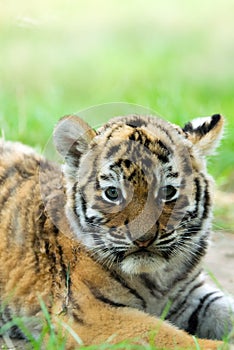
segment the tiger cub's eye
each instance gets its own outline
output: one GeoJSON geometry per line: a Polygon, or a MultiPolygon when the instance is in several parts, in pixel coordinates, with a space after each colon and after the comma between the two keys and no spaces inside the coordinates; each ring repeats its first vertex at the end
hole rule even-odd
{"type": "Polygon", "coordinates": [[[176,194],[177,193],[177,189],[171,185],[166,186],[162,187],[161,187],[159,191],[159,198],[165,201],[169,201],[173,199],[173,198],[176,194]]]}
{"type": "Polygon", "coordinates": [[[106,198],[112,201],[117,201],[115,200],[119,199],[120,195],[119,194],[119,190],[115,187],[109,187],[105,190],[104,194],[105,192],[105,196],[108,197],[106,198]]]}

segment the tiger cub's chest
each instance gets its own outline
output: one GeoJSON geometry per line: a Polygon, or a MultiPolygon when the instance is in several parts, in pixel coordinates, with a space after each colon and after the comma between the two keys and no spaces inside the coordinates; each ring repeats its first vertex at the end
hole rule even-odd
{"type": "Polygon", "coordinates": [[[170,296],[173,292],[170,288],[168,281],[165,279],[163,282],[163,277],[144,274],[136,276],[128,276],[114,272],[112,274],[112,283],[105,283],[105,286],[99,286],[98,288],[91,283],[89,283],[89,288],[94,296],[99,300],[105,303],[107,303],[115,307],[121,306],[122,307],[131,307],[160,317],[169,300],[170,296]]]}
{"type": "Polygon", "coordinates": [[[124,276],[124,283],[125,287],[134,298],[129,299],[128,307],[133,307],[159,317],[165,312],[178,307],[188,296],[191,290],[193,290],[197,284],[203,284],[204,276],[201,272],[199,265],[198,267],[191,271],[177,264],[177,269],[173,268],[176,266],[175,262],[171,265],[166,267],[164,266],[159,267],[155,274],[141,274],[134,277],[124,276]]]}

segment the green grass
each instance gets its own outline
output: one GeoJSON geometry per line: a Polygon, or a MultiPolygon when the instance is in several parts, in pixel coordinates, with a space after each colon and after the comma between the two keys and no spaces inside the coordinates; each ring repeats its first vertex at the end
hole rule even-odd
{"type": "MultiPolygon", "coordinates": [[[[7,138],[20,140],[34,146],[43,147],[51,134],[55,123],[64,114],[76,112],[100,104],[114,102],[126,102],[145,106],[165,118],[182,124],[194,117],[219,113],[225,114],[227,121],[227,129],[226,138],[215,161],[211,161],[211,171],[224,188],[233,189],[233,182],[228,181],[229,176],[233,175],[233,160],[234,140],[232,136],[234,125],[233,111],[234,107],[233,91],[234,85],[234,72],[233,63],[234,51],[233,40],[234,26],[231,14],[234,9],[233,0],[217,1],[191,1],[187,3],[181,0],[167,0],[161,3],[150,0],[145,4],[137,0],[133,6],[129,0],[124,3],[101,1],[97,4],[93,1],[47,1],[33,2],[25,0],[20,2],[6,1],[1,4],[0,25],[1,54],[0,69],[0,124],[7,138]]],[[[93,115],[90,121],[94,126],[105,121],[112,116],[93,115]]]]}
{"type": "MultiPolygon", "coordinates": [[[[133,6],[129,0],[121,4],[116,1],[110,2],[102,0],[97,4],[93,1],[69,1],[55,0],[35,2],[26,0],[19,2],[3,1],[1,5],[0,24],[1,55],[0,72],[0,122],[7,138],[21,140],[34,146],[43,147],[52,132],[55,122],[64,114],[75,112],[96,105],[113,102],[124,102],[142,105],[154,111],[165,118],[182,124],[186,121],[197,116],[221,113],[227,117],[228,123],[226,137],[219,154],[211,164],[211,170],[221,184],[227,186],[228,177],[233,171],[233,160],[234,140],[233,136],[234,122],[233,114],[234,110],[233,88],[234,84],[234,70],[233,66],[234,52],[233,40],[234,27],[232,15],[234,4],[232,0],[224,0],[221,5],[219,1],[197,1],[193,0],[189,2],[169,0],[158,2],[150,0],[146,3],[137,0],[133,6]]],[[[112,116],[92,115],[88,120],[95,126],[112,116]]]]}
{"type": "MultiPolygon", "coordinates": [[[[54,0],[35,2],[25,0],[20,2],[5,1],[1,4],[0,25],[1,54],[0,71],[0,124],[8,139],[20,140],[34,146],[43,147],[51,134],[55,123],[64,114],[77,112],[95,105],[113,102],[126,102],[145,106],[165,118],[182,124],[194,117],[219,113],[224,114],[227,118],[227,133],[218,157],[211,161],[211,170],[220,184],[229,188],[228,177],[233,173],[234,121],[233,115],[234,107],[233,91],[234,81],[234,70],[233,65],[234,53],[233,40],[234,26],[231,14],[234,9],[233,0],[217,1],[190,1],[190,2],[167,0],[161,3],[150,0],[145,4],[139,1],[134,2],[134,7],[129,0],[124,3],[100,1],[96,5],[94,1],[79,1],[71,0],[67,2],[54,0]]],[[[86,118],[94,126],[107,120],[112,115],[104,116],[97,114],[86,118]]],[[[125,112],[135,112],[133,106],[125,112]]]]}
{"type": "MultiPolygon", "coordinates": [[[[233,153],[234,149],[234,64],[234,24],[233,20],[234,4],[233,0],[206,0],[193,0],[186,2],[182,0],[146,1],[148,2],[126,0],[125,2],[101,0],[97,2],[89,0],[58,0],[24,1],[2,0],[0,7],[0,40],[1,44],[0,63],[0,128],[7,139],[19,140],[43,151],[51,136],[53,128],[58,119],[65,114],[83,111],[81,115],[94,127],[106,121],[113,115],[131,113],[142,110],[134,105],[140,105],[169,120],[183,125],[187,121],[195,117],[221,113],[227,117],[226,135],[217,155],[209,160],[209,167],[219,186],[226,191],[234,191],[233,153]]],[[[223,205],[216,209],[217,216],[216,227],[227,230],[233,230],[233,215],[229,214],[227,222],[226,217],[227,213],[223,205]]],[[[233,212],[234,204],[229,202],[229,213],[233,212]]]]}
{"type": "MultiPolygon", "coordinates": [[[[15,318],[0,328],[0,335],[4,335],[11,327],[17,326],[24,333],[29,342],[23,341],[20,343],[14,344],[14,340],[11,341],[11,347],[14,346],[22,348],[26,350],[39,350],[43,349],[52,350],[66,350],[66,339],[69,334],[74,337],[77,342],[77,349],[82,350],[165,350],[155,345],[155,338],[160,327],[161,323],[160,322],[157,329],[149,334],[149,342],[137,341],[137,335],[135,339],[122,341],[116,344],[110,344],[112,336],[106,343],[96,345],[84,346],[78,335],[74,333],[72,329],[67,324],[61,324],[61,327],[58,326],[56,330],[53,324],[48,311],[42,301],[40,302],[44,318],[42,329],[40,336],[36,340],[27,328],[26,323],[33,322],[33,319],[15,318]]],[[[168,304],[165,309],[161,318],[161,321],[162,323],[169,309],[170,305],[168,304]]],[[[196,337],[194,335],[194,345],[197,350],[201,350],[196,337]]],[[[224,345],[220,349],[225,350],[228,345],[228,336],[224,340],[224,345]]],[[[8,349],[8,347],[2,344],[1,349],[8,349]]],[[[175,350],[183,350],[175,345],[175,350]]]]}
{"type": "MultiPolygon", "coordinates": [[[[127,340],[114,344],[110,344],[112,336],[106,343],[96,345],[84,346],[81,340],[68,325],[61,324],[61,328],[57,327],[56,332],[48,311],[41,300],[41,306],[44,317],[44,321],[39,338],[35,339],[32,334],[27,330],[26,322],[28,325],[31,319],[15,318],[0,328],[0,335],[4,335],[11,327],[16,326],[25,334],[28,339],[28,343],[24,341],[19,345],[18,341],[15,346],[13,338],[11,342],[11,347],[14,346],[22,348],[26,350],[39,350],[43,349],[52,350],[66,350],[66,338],[70,333],[77,341],[77,349],[82,350],[165,350],[155,345],[155,338],[160,326],[153,332],[149,333],[149,343],[139,341],[136,345],[137,338],[132,340],[127,340]]],[[[224,345],[220,349],[226,350],[230,339],[227,336],[224,340],[224,345]]],[[[161,318],[162,322],[171,305],[168,304],[161,318]]],[[[200,347],[196,338],[197,337],[193,337],[194,341],[194,345],[197,350],[200,350],[200,347]]],[[[8,349],[8,347],[2,344],[1,349],[8,349]]],[[[175,346],[175,350],[184,350],[182,349],[175,346]]],[[[33,322],[32,318],[31,322],[33,322]]]]}
{"type": "MultiPolygon", "coordinates": [[[[1,45],[0,68],[0,127],[8,139],[21,141],[43,150],[58,119],[65,114],[86,110],[83,116],[94,127],[101,124],[117,113],[134,113],[137,109],[134,104],[141,105],[164,118],[182,125],[190,119],[215,113],[222,113],[227,118],[226,135],[217,156],[210,158],[209,167],[219,186],[227,192],[234,191],[233,179],[234,125],[234,100],[233,96],[234,78],[234,24],[233,20],[234,2],[230,0],[219,1],[215,0],[192,0],[188,2],[181,0],[166,0],[162,2],[151,0],[144,2],[137,0],[133,3],[129,0],[122,2],[101,0],[97,3],[93,1],[60,0],[24,1],[3,0],[1,4],[0,19],[0,39],[1,45]],[[114,102],[132,103],[131,106],[95,108],[90,107],[114,102]]],[[[221,216],[221,221],[226,222],[225,217],[221,216]]]]}

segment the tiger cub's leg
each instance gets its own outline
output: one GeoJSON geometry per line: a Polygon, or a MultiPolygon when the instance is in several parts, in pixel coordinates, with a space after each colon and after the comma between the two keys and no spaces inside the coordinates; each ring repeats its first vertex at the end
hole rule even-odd
{"type": "Polygon", "coordinates": [[[177,325],[191,334],[195,334],[197,337],[213,339],[222,339],[228,335],[234,328],[234,299],[230,296],[226,295],[216,288],[204,283],[197,286],[190,294],[186,294],[183,298],[177,298],[177,301],[173,303],[168,315],[168,320],[177,325]]]}
{"type": "MultiPolygon", "coordinates": [[[[87,320],[85,319],[82,321],[73,317],[73,321],[67,316],[63,317],[62,321],[66,324],[70,325],[72,329],[76,332],[84,344],[100,344],[109,342],[113,344],[120,342],[127,339],[131,344],[145,344],[153,340],[158,349],[197,349],[195,341],[193,337],[169,324],[137,310],[126,308],[111,309],[111,307],[104,308],[98,307],[90,309],[90,315],[87,320]]],[[[197,339],[200,349],[208,350],[222,348],[222,342],[203,339],[197,339]]],[[[66,349],[73,349],[78,346],[76,340],[69,334],[66,349]]],[[[62,318],[57,319],[58,324],[62,318]]]]}
{"type": "MultiPolygon", "coordinates": [[[[74,331],[85,345],[100,344],[109,342],[116,343],[126,340],[128,340],[134,344],[143,344],[152,340],[159,349],[174,349],[178,347],[178,349],[197,349],[194,337],[164,321],[133,308],[109,305],[105,300],[102,301],[97,299],[86,290],[85,285],[84,288],[80,282],[77,291],[71,290],[71,300],[66,309],[66,313],[60,312],[61,308],[61,299],[54,304],[52,311],[53,322],[62,329],[67,325],[74,331]]],[[[201,349],[219,349],[223,342],[203,339],[198,339],[198,343],[201,349]]],[[[77,342],[69,331],[67,333],[68,340],[66,349],[75,349],[77,346],[77,342]]]]}

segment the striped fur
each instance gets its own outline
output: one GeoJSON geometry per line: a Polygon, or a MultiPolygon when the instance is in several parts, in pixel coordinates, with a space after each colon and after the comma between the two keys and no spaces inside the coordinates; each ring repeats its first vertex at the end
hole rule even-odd
{"type": "MultiPolygon", "coordinates": [[[[175,345],[181,348],[197,348],[188,332],[201,338],[221,339],[231,331],[234,300],[206,284],[200,264],[206,251],[210,230],[212,200],[211,191],[212,179],[207,175],[204,157],[216,147],[222,133],[223,118],[217,115],[187,124],[184,129],[154,117],[133,115],[113,119],[96,132],[78,117],[70,116],[61,119],[54,131],[55,145],[64,158],[63,175],[58,165],[49,162],[26,146],[2,141],[0,145],[0,221],[0,295],[2,306],[2,318],[5,323],[16,315],[29,317],[28,326],[36,337],[40,331],[41,317],[39,297],[43,299],[56,325],[67,322],[80,337],[84,344],[96,344],[107,341],[116,342],[125,339],[133,339],[137,342],[147,341],[151,330],[157,330],[154,341],[159,347],[174,349],[175,345]],[[158,319],[169,302],[170,306],[167,316],[168,322],[161,323],[158,319]]],[[[220,342],[198,339],[200,346],[205,349],[216,349],[220,342]]],[[[11,337],[24,337],[18,328],[12,326],[11,337]]],[[[69,336],[66,349],[75,349],[75,340],[69,336]]]]}

